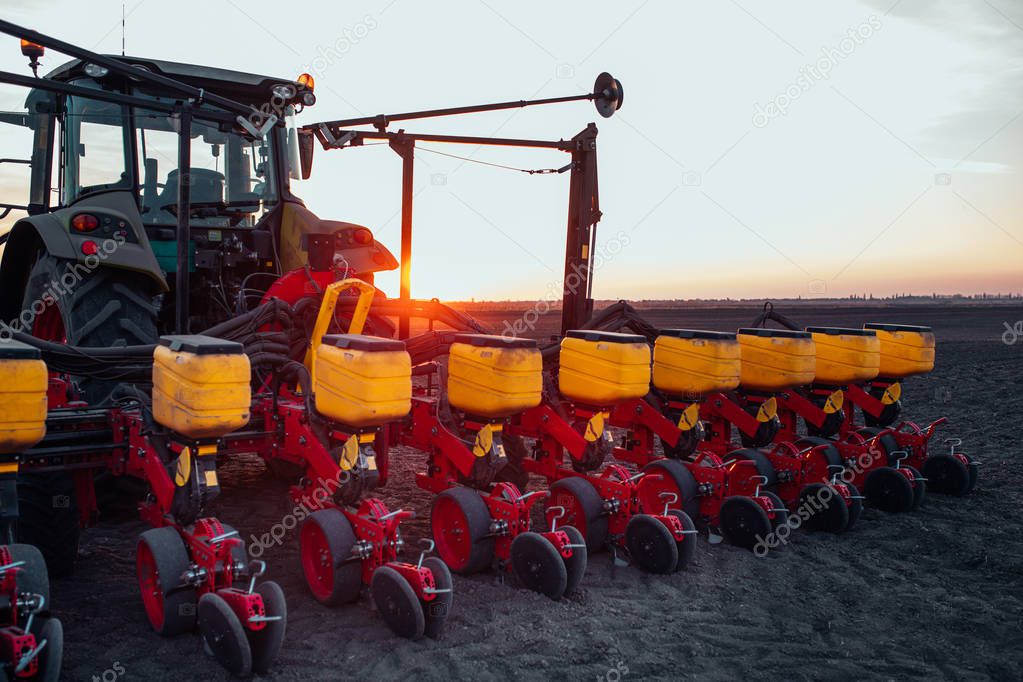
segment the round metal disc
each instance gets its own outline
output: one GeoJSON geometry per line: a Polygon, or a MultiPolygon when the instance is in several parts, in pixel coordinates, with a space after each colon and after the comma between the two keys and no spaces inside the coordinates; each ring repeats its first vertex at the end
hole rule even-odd
{"type": "Polygon", "coordinates": [[[204,647],[219,663],[235,676],[242,677],[248,676],[252,670],[252,655],[250,645],[242,625],[237,616],[224,599],[215,593],[207,593],[200,598],[197,609],[198,625],[204,647]]]}
{"type": "Polygon", "coordinates": [[[381,616],[392,631],[399,636],[414,640],[421,639],[425,630],[425,616],[420,602],[414,590],[400,573],[393,568],[385,565],[377,569],[373,574],[371,582],[371,590],[373,599],[381,616]]]}
{"type": "Polygon", "coordinates": [[[567,568],[563,559],[555,547],[543,536],[534,532],[524,532],[515,537],[511,545],[510,556],[514,572],[523,585],[530,589],[556,600],[563,596],[568,582],[567,568]]]}
{"type": "Polygon", "coordinates": [[[603,118],[610,118],[622,105],[624,94],[621,83],[607,72],[602,72],[596,79],[593,90],[595,108],[603,118]]]}

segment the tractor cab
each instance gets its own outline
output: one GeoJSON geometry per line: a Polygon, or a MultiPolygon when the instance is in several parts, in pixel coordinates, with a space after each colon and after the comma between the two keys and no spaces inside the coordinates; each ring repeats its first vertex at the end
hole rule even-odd
{"type": "MultiPolygon", "coordinates": [[[[76,58],[40,78],[28,94],[25,113],[0,114],[0,121],[29,127],[33,135],[30,196],[23,209],[29,214],[10,231],[0,272],[0,287],[5,292],[0,319],[11,322],[40,292],[31,291],[32,270],[41,258],[61,261],[45,266],[48,271],[82,264],[92,271],[117,268],[115,279],[149,297],[160,297],[157,331],[202,330],[249,309],[265,297],[268,289],[288,272],[313,265],[315,270],[365,275],[398,265],[392,255],[363,226],[317,219],[292,192],[292,183],[303,177],[296,114],[316,102],[313,79],[305,74],[294,80],[135,57],[107,56],[104,61],[135,68],[134,73],[76,58]],[[179,294],[178,263],[187,263],[187,284],[179,294]],[[178,214],[187,205],[187,217],[178,214]]],[[[61,310],[59,324],[42,325],[49,340],[84,341],[69,329],[69,310],[61,310]]]]}

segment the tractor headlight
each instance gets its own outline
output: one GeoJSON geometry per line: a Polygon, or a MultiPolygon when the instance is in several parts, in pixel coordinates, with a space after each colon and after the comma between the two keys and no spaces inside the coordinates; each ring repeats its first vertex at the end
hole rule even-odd
{"type": "Polygon", "coordinates": [[[273,86],[272,93],[275,97],[288,101],[295,97],[297,92],[296,87],[292,84],[283,83],[273,86]]]}
{"type": "Polygon", "coordinates": [[[91,77],[96,78],[101,78],[105,76],[109,73],[109,68],[89,63],[84,66],[84,72],[91,77]]]}

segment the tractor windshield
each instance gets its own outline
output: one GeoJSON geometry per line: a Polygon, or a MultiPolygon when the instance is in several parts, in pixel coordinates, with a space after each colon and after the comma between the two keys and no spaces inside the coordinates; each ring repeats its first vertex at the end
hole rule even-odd
{"type": "MultiPolygon", "coordinates": [[[[277,199],[271,143],[268,139],[252,140],[193,119],[190,169],[191,187],[190,197],[193,213],[193,223],[214,225],[237,226],[251,225],[275,204],[277,199]]],[[[181,173],[178,167],[178,135],[176,131],[176,119],[160,112],[137,110],[134,116],[142,181],[141,208],[144,222],[148,224],[174,224],[176,220],[177,196],[181,173]]]]}
{"type": "MultiPolygon", "coordinates": [[[[64,164],[62,170],[62,205],[68,205],[85,195],[99,191],[126,189],[137,192],[144,224],[175,225],[178,189],[182,174],[178,166],[178,118],[166,113],[71,96],[67,98],[64,132],[64,164]]],[[[265,139],[251,139],[194,118],[191,131],[190,196],[193,225],[242,227],[254,225],[278,200],[274,154],[269,132],[265,139]]]]}

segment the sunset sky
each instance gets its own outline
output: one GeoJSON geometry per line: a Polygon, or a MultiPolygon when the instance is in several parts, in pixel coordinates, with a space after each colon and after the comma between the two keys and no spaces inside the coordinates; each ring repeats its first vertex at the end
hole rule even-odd
{"type": "MultiPolygon", "coordinates": [[[[395,0],[314,4],[319,10],[257,0],[214,2],[127,1],[126,53],[293,78],[306,71],[317,78],[317,105],[303,113],[303,122],[415,109],[585,92],[599,71],[610,71],[625,84],[625,107],[611,120],[600,119],[588,102],[405,124],[412,131],[554,139],[570,137],[592,120],[598,123],[602,220],[597,239],[606,255],[594,278],[597,298],[831,297],[852,294],[1022,292],[1023,283],[1023,3],[1009,0],[844,0],[771,3],[748,0],[697,3],[663,0],[569,3],[481,0],[441,3],[395,0]]],[[[429,153],[426,148],[522,168],[555,168],[568,162],[564,153],[426,145],[417,158],[413,296],[451,299],[548,298],[561,280],[569,176],[529,175],[429,153]]],[[[319,216],[365,224],[397,252],[401,162],[385,145],[315,154],[314,177],[295,190],[319,216]]],[[[121,1],[0,1],[2,17],[109,54],[121,51],[121,1]]],[[[0,165],[0,201],[22,203],[28,178],[23,166],[0,165]]],[[[30,152],[26,133],[0,125],[1,157],[25,157],[30,152]]],[[[15,38],[0,37],[0,70],[29,73],[15,38]]],[[[19,110],[26,92],[6,85],[0,91],[0,110],[19,110]]],[[[389,274],[377,282],[395,295],[397,276],[389,274]]],[[[43,72],[65,60],[48,52],[43,72]]]]}

